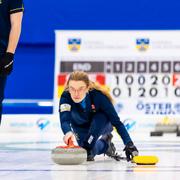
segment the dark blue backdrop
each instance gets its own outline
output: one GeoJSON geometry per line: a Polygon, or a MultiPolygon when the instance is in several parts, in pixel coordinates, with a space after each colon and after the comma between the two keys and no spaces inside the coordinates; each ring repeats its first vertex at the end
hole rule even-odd
{"type": "Polygon", "coordinates": [[[40,0],[24,0],[25,5],[25,9],[22,32],[20,42],[17,50],[14,71],[8,80],[6,92],[6,97],[16,99],[22,98],[23,99],[52,99],[53,97],[54,58],[54,30],[57,29],[130,29],[180,29],[180,1],[178,0],[131,0],[113,0],[109,1],[105,0],[54,0],[50,1],[40,0]]]}

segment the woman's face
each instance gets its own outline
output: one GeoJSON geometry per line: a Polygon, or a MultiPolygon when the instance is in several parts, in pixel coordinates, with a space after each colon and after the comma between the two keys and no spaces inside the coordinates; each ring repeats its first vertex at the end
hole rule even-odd
{"type": "Polygon", "coordinates": [[[78,81],[70,80],[69,83],[69,90],[72,100],[76,103],[78,103],[82,101],[85,97],[87,92],[88,92],[88,88],[84,81],[78,81]]]}

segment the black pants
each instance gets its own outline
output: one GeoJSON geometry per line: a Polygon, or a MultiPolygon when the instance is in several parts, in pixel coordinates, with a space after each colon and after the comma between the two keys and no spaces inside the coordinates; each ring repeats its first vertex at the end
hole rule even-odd
{"type": "Polygon", "coordinates": [[[98,154],[106,153],[105,152],[106,149],[107,151],[108,144],[101,140],[102,139],[98,140],[98,138],[102,135],[110,134],[113,130],[112,124],[110,122],[107,118],[103,113],[97,112],[93,117],[89,128],[85,127],[85,128],[72,125],[74,131],[77,137],[77,141],[79,146],[83,147],[86,149],[91,149],[94,156],[98,154]]]}
{"type": "MultiPolygon", "coordinates": [[[[2,110],[2,102],[4,98],[4,93],[6,81],[7,77],[5,76],[1,76],[0,74],[0,124],[1,124],[2,110]]],[[[0,61],[2,57],[2,56],[1,54],[0,57],[0,61]]]]}

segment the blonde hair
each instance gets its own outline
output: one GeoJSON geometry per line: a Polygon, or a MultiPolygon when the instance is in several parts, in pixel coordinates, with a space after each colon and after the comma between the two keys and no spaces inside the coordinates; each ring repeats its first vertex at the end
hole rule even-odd
{"type": "Polygon", "coordinates": [[[113,99],[108,90],[108,89],[101,86],[97,83],[90,80],[87,73],[86,73],[82,71],[75,71],[71,73],[69,77],[65,87],[65,91],[68,91],[69,86],[69,82],[72,80],[77,81],[82,81],[86,84],[89,89],[89,91],[91,91],[95,89],[95,90],[99,90],[100,91],[113,103],[113,99]]]}

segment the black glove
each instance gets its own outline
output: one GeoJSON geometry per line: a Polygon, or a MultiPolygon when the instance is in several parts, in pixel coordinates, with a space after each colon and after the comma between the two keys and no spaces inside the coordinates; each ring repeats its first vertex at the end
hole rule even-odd
{"type": "Polygon", "coordinates": [[[12,72],[13,68],[13,64],[14,54],[9,52],[6,52],[4,56],[3,56],[1,60],[0,58],[0,75],[6,76],[10,74],[12,72]]]}
{"type": "Polygon", "coordinates": [[[138,155],[138,151],[136,147],[133,143],[134,142],[129,142],[125,147],[123,151],[125,151],[126,157],[127,157],[127,161],[133,160],[132,159],[133,157],[138,155]]]}

